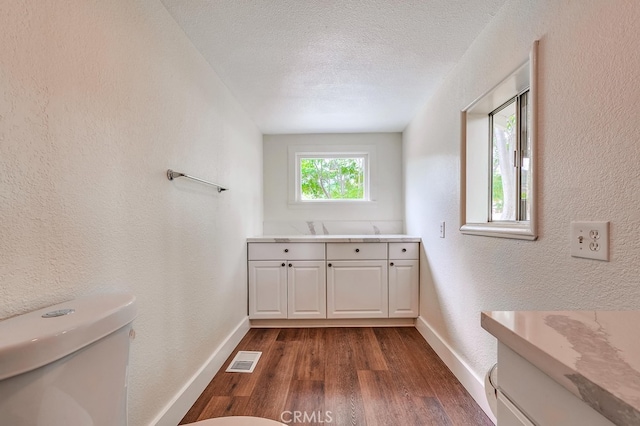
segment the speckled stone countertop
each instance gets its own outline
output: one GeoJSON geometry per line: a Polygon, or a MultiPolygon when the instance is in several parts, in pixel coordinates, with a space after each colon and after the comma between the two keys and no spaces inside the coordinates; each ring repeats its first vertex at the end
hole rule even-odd
{"type": "Polygon", "coordinates": [[[640,311],[499,311],[481,313],[481,326],[498,339],[611,421],[618,425],[640,425],[640,311]]]}
{"type": "Polygon", "coordinates": [[[298,235],[288,236],[284,235],[280,236],[265,236],[248,238],[247,242],[273,243],[316,242],[322,243],[333,242],[352,242],[356,243],[373,242],[421,242],[420,237],[404,235],[298,235]]]}

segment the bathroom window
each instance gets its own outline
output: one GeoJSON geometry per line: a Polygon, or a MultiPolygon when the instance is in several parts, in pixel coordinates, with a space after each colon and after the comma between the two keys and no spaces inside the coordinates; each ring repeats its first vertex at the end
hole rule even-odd
{"type": "Polygon", "coordinates": [[[530,221],[531,169],[530,171],[531,155],[528,127],[530,119],[529,89],[512,98],[489,114],[489,122],[491,150],[490,169],[490,185],[491,201],[489,211],[489,221],[530,221]]]}
{"type": "Polygon", "coordinates": [[[299,192],[301,201],[330,200],[367,200],[367,157],[364,153],[346,156],[342,154],[336,155],[318,154],[314,155],[302,155],[298,156],[299,192]]]}
{"type": "Polygon", "coordinates": [[[371,181],[373,158],[375,154],[375,147],[366,146],[352,147],[341,146],[307,147],[295,146],[290,151],[290,203],[301,204],[368,202],[372,200],[372,188],[371,181]]]}
{"type": "Polygon", "coordinates": [[[461,232],[465,234],[533,240],[537,238],[535,216],[535,99],[536,79],[535,70],[537,41],[528,60],[499,84],[462,111],[461,120],[462,125],[461,158],[463,163],[461,169],[461,232]]]}

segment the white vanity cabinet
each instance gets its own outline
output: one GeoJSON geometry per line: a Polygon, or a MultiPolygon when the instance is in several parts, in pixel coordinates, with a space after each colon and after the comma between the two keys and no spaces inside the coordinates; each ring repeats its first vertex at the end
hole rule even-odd
{"type": "Polygon", "coordinates": [[[390,318],[414,318],[418,316],[419,308],[419,243],[389,243],[388,249],[389,265],[388,273],[389,315],[390,318]]]}
{"type": "Polygon", "coordinates": [[[496,311],[481,313],[481,326],[498,339],[497,368],[497,426],[604,426],[640,424],[640,403],[637,390],[640,371],[640,357],[637,347],[627,344],[640,332],[640,312],[634,311],[496,311]]]}
{"type": "Polygon", "coordinates": [[[505,345],[498,342],[498,411],[497,416],[498,426],[528,426],[539,425],[614,426],[614,424],[529,362],[505,345]]]}
{"type": "Polygon", "coordinates": [[[387,243],[327,243],[327,318],[388,318],[388,284],[387,243]]]}
{"type": "Polygon", "coordinates": [[[248,247],[249,303],[249,318],[254,319],[263,319],[326,318],[326,275],[325,248],[323,243],[250,243],[248,247]]]}
{"type": "Polygon", "coordinates": [[[343,323],[382,324],[386,318],[390,324],[406,324],[419,315],[419,264],[420,242],[416,236],[306,236],[249,238],[248,246],[249,318],[259,324],[271,326],[283,325],[280,320],[315,320],[315,324],[332,325],[344,319],[343,323]]]}

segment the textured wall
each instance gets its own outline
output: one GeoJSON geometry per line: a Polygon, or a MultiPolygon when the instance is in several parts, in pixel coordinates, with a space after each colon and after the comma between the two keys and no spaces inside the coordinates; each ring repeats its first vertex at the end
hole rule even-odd
{"type": "Polygon", "coordinates": [[[264,135],[264,234],[282,235],[309,234],[314,232],[318,234],[378,234],[403,233],[402,150],[402,135],[398,133],[354,133],[345,134],[264,135]],[[372,175],[371,185],[375,185],[375,202],[359,204],[309,204],[305,205],[289,203],[289,191],[292,184],[288,176],[289,164],[288,148],[300,146],[375,146],[376,173],[372,175]]]}
{"type": "Polygon", "coordinates": [[[130,425],[147,425],[246,314],[246,236],[262,232],[262,136],[158,1],[27,0],[0,2],[0,218],[0,319],[85,294],[131,290],[139,300],[139,316],[134,325],[138,333],[132,347],[130,381],[130,425]],[[225,184],[231,190],[220,195],[212,188],[185,181],[168,182],[164,174],[168,167],[225,184]]]}
{"type": "Polygon", "coordinates": [[[640,42],[640,3],[633,1],[510,0],[474,43],[436,93],[416,116],[404,133],[406,224],[408,233],[422,236],[426,253],[421,272],[421,314],[471,366],[477,374],[483,374],[495,360],[495,339],[480,328],[480,310],[640,309],[640,167],[640,125],[636,103],[640,96],[640,56],[635,53],[640,42]],[[540,234],[538,241],[533,242],[463,235],[459,234],[460,111],[525,60],[534,39],[540,39],[539,146],[538,157],[540,234]],[[611,261],[607,263],[569,257],[569,225],[572,220],[611,220],[611,261]],[[438,237],[439,221],[446,221],[448,230],[445,240],[438,237]]]}

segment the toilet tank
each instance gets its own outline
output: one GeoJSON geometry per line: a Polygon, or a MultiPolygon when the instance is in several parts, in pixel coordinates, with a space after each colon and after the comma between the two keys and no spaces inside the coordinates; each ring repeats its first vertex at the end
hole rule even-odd
{"type": "Polygon", "coordinates": [[[104,294],[77,299],[0,321],[0,424],[15,426],[122,426],[127,425],[127,377],[131,324],[136,315],[135,297],[130,294],[104,294]]]}

